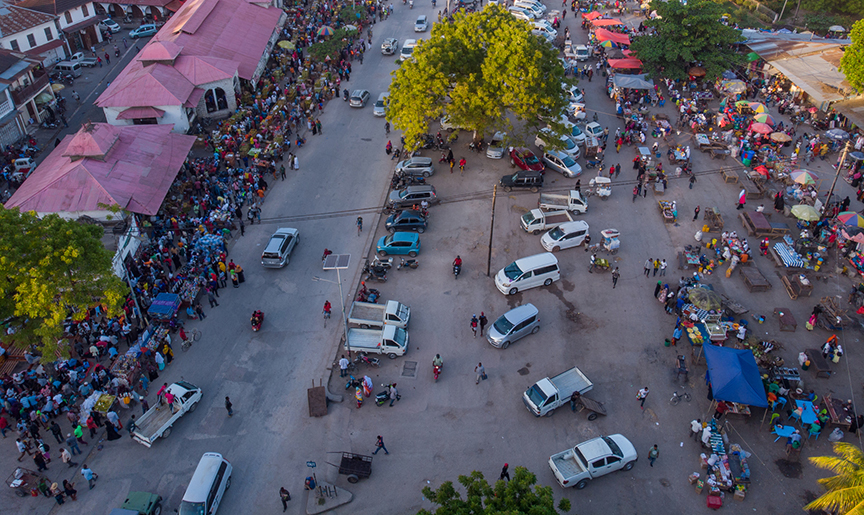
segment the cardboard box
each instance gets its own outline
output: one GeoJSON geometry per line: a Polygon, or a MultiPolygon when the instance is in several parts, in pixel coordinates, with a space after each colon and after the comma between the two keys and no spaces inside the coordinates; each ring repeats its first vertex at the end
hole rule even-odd
{"type": "Polygon", "coordinates": [[[689,476],[688,477],[689,484],[693,485],[694,484],[700,479],[700,474],[698,473],[694,473],[689,476]]]}
{"type": "Polygon", "coordinates": [[[738,501],[742,501],[745,499],[746,493],[745,491],[736,489],[733,498],[738,501]]]}
{"type": "Polygon", "coordinates": [[[704,487],[704,482],[701,480],[697,480],[696,483],[695,490],[697,494],[701,494],[704,487]]]}

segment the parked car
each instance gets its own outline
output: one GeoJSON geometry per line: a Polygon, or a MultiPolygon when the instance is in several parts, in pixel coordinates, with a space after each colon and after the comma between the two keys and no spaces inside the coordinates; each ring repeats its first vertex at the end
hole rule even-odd
{"type": "Polygon", "coordinates": [[[496,159],[500,159],[503,157],[505,150],[505,141],[507,134],[499,131],[493,135],[487,148],[486,153],[487,158],[496,159]]]}
{"type": "Polygon", "coordinates": [[[452,132],[455,130],[461,130],[466,129],[454,123],[451,123],[449,116],[443,116],[440,120],[440,125],[443,130],[447,130],[448,132],[452,132]]]}
{"type": "Polygon", "coordinates": [[[562,84],[562,87],[567,95],[568,99],[571,103],[584,103],[584,95],[582,91],[577,86],[573,86],[566,84],[562,84]]]}
{"type": "Polygon", "coordinates": [[[518,19],[524,20],[529,22],[534,20],[533,14],[529,11],[525,9],[517,7],[511,7],[507,9],[509,13],[518,19]]]}
{"type": "Polygon", "coordinates": [[[381,53],[384,55],[394,55],[398,50],[399,45],[397,38],[387,38],[382,42],[381,49],[381,53]]]}
{"type": "Polygon", "coordinates": [[[414,205],[418,205],[424,200],[431,204],[438,202],[436,190],[432,185],[427,184],[425,185],[415,185],[409,186],[400,190],[395,190],[390,193],[389,198],[389,204],[393,207],[409,207],[414,205]]]}
{"type": "Polygon", "coordinates": [[[396,173],[403,175],[430,177],[434,173],[432,158],[427,157],[416,156],[403,161],[398,162],[395,169],[396,173]]]}
{"type": "Polygon", "coordinates": [[[487,341],[494,347],[504,349],[508,348],[510,344],[530,334],[535,334],[540,330],[539,319],[539,311],[533,304],[529,303],[515,308],[502,315],[492,324],[491,324],[486,332],[487,341]]]}
{"type": "Polygon", "coordinates": [[[544,249],[548,251],[553,252],[578,246],[582,244],[589,232],[589,227],[586,221],[578,220],[577,221],[569,222],[562,224],[546,233],[541,238],[541,244],[544,249]]]}
{"type": "Polygon", "coordinates": [[[370,94],[368,90],[358,89],[352,92],[350,97],[349,104],[352,107],[356,107],[360,108],[365,107],[370,98],[370,94]]]}
{"type": "Polygon", "coordinates": [[[509,192],[515,189],[529,189],[533,192],[537,192],[543,185],[543,172],[539,172],[527,170],[522,170],[512,174],[503,176],[500,180],[500,184],[505,192],[509,192]]]}
{"type": "Polygon", "coordinates": [[[387,97],[389,96],[389,92],[385,91],[379,95],[378,99],[375,104],[373,108],[373,115],[377,117],[382,117],[386,115],[386,111],[387,97]]]}
{"type": "Polygon", "coordinates": [[[618,470],[628,471],[632,469],[638,456],[635,448],[627,438],[620,434],[597,437],[579,444],[574,447],[553,455],[549,459],[548,463],[556,479],[561,486],[568,487],[573,486],[577,489],[583,489],[593,479],[618,470]]]}
{"type": "Polygon", "coordinates": [[[560,173],[566,177],[571,178],[576,177],[582,173],[582,168],[571,156],[564,152],[556,150],[548,149],[543,153],[542,158],[543,162],[551,169],[560,173]]]}
{"type": "Polygon", "coordinates": [[[101,28],[109,30],[112,34],[117,33],[121,31],[121,26],[116,22],[110,18],[106,18],[100,22],[101,28]]]}
{"type": "Polygon", "coordinates": [[[129,32],[129,37],[133,39],[152,36],[158,32],[158,29],[155,24],[145,24],[129,32]]]}
{"type": "Polygon", "coordinates": [[[396,233],[379,238],[376,249],[379,255],[383,256],[388,255],[408,255],[412,257],[416,256],[420,251],[420,239],[418,234],[406,232],[394,232],[396,233]]]}
{"type": "Polygon", "coordinates": [[[415,23],[414,30],[416,32],[425,32],[428,28],[428,23],[426,15],[419,15],[415,23]]]}
{"type": "Polygon", "coordinates": [[[290,258],[290,254],[299,242],[299,230],[292,228],[279,228],[271,237],[262,254],[262,266],[272,268],[281,268],[288,264],[290,258]]]}
{"type": "Polygon", "coordinates": [[[592,136],[599,139],[603,137],[603,132],[604,132],[602,127],[599,123],[595,122],[589,122],[585,127],[584,131],[587,136],[592,136]]]}
{"type": "MultiPolygon", "coordinates": [[[[580,158],[580,150],[577,144],[567,135],[556,136],[560,142],[560,150],[566,153],[575,159],[580,158]]],[[[542,151],[549,146],[549,142],[554,140],[555,136],[550,128],[544,128],[540,130],[535,139],[535,145],[542,151]]]]}
{"type": "Polygon", "coordinates": [[[543,164],[531,150],[523,147],[514,147],[510,149],[510,160],[511,166],[515,166],[523,170],[538,171],[542,171],[546,168],[543,164]]]}
{"type": "Polygon", "coordinates": [[[559,123],[563,124],[567,130],[567,135],[578,145],[585,146],[586,137],[584,133],[580,127],[571,122],[567,115],[562,115],[560,119],[559,118],[559,123]]]}
{"type": "Polygon", "coordinates": [[[410,209],[400,211],[389,216],[384,225],[391,234],[397,231],[415,231],[419,233],[424,233],[428,225],[425,217],[417,210],[410,209]]]}

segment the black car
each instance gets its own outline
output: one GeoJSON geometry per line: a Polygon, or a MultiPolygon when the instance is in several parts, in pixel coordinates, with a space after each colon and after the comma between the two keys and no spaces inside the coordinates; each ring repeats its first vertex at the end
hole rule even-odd
{"type": "Polygon", "coordinates": [[[543,186],[543,172],[522,170],[515,173],[503,176],[499,182],[505,192],[508,192],[515,188],[529,189],[533,192],[537,192],[539,188],[543,186]]]}
{"type": "Polygon", "coordinates": [[[420,233],[426,232],[427,222],[424,216],[418,210],[402,210],[390,215],[386,221],[385,226],[390,233],[394,233],[397,231],[416,231],[420,233]]]}

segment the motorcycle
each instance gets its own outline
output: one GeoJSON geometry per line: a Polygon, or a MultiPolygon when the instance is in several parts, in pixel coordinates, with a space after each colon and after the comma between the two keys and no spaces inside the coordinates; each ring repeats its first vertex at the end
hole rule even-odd
{"type": "Polygon", "coordinates": [[[461,263],[457,264],[454,263],[453,268],[454,277],[457,281],[458,280],[458,276],[461,272],[462,267],[461,263]]]}
{"type": "MultiPolygon", "coordinates": [[[[386,390],[376,394],[376,405],[381,406],[385,404],[390,398],[391,389],[394,385],[394,382],[389,384],[382,384],[381,386],[386,388],[386,390]]],[[[397,394],[397,400],[401,399],[401,395],[397,394]]]]}
{"type": "Polygon", "coordinates": [[[414,0],[409,0],[409,8],[412,9],[413,9],[414,4],[414,0]]]}
{"type": "Polygon", "coordinates": [[[372,267],[382,267],[386,269],[391,269],[393,264],[393,260],[392,256],[382,261],[377,255],[373,257],[371,263],[372,267]]]}
{"type": "Polygon", "coordinates": [[[437,365],[433,365],[433,376],[436,383],[438,379],[441,371],[442,366],[437,365]]]}
{"type": "Polygon", "coordinates": [[[345,388],[347,390],[353,387],[354,388],[362,387],[362,381],[358,379],[357,379],[352,375],[348,375],[349,379],[346,383],[345,388]]]}
{"type": "Polygon", "coordinates": [[[369,266],[368,262],[364,268],[363,273],[367,274],[365,281],[366,280],[374,279],[380,282],[387,282],[386,272],[387,274],[387,268],[382,266],[369,266]]]}
{"type": "Polygon", "coordinates": [[[380,297],[380,292],[376,289],[367,289],[364,283],[355,300],[362,302],[377,303],[377,301],[380,297]]]}
{"type": "Polygon", "coordinates": [[[448,159],[448,153],[446,152],[442,152],[441,157],[439,160],[439,163],[444,163],[449,162],[448,159]]]}
{"type": "Polygon", "coordinates": [[[258,310],[252,313],[253,314],[250,320],[251,321],[252,329],[255,332],[259,331],[263,322],[264,315],[262,311],[258,310]]]}
{"type": "Polygon", "coordinates": [[[343,101],[347,102],[349,99],[349,91],[346,89],[344,89],[343,92],[343,101]]]}
{"type": "Polygon", "coordinates": [[[58,126],[56,122],[45,120],[43,120],[40,125],[42,129],[54,129],[58,126]]]}
{"type": "Polygon", "coordinates": [[[362,363],[370,366],[376,368],[380,367],[380,362],[378,358],[372,358],[368,357],[365,353],[361,353],[354,359],[356,364],[362,363]]]}
{"type": "Polygon", "coordinates": [[[397,269],[408,268],[415,269],[419,267],[419,260],[415,259],[408,259],[400,258],[400,263],[397,267],[397,269]]]}
{"type": "Polygon", "coordinates": [[[596,160],[592,160],[588,159],[590,160],[586,160],[586,165],[584,166],[588,169],[593,169],[593,168],[602,166],[604,160],[600,159],[596,160]]]}

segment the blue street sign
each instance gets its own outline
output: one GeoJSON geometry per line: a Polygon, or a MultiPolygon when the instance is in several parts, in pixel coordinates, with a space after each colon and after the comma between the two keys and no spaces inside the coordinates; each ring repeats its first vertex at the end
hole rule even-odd
{"type": "Polygon", "coordinates": [[[315,468],[316,466],[316,462],[312,461],[307,461],[306,463],[307,467],[311,468],[315,468]]]}

